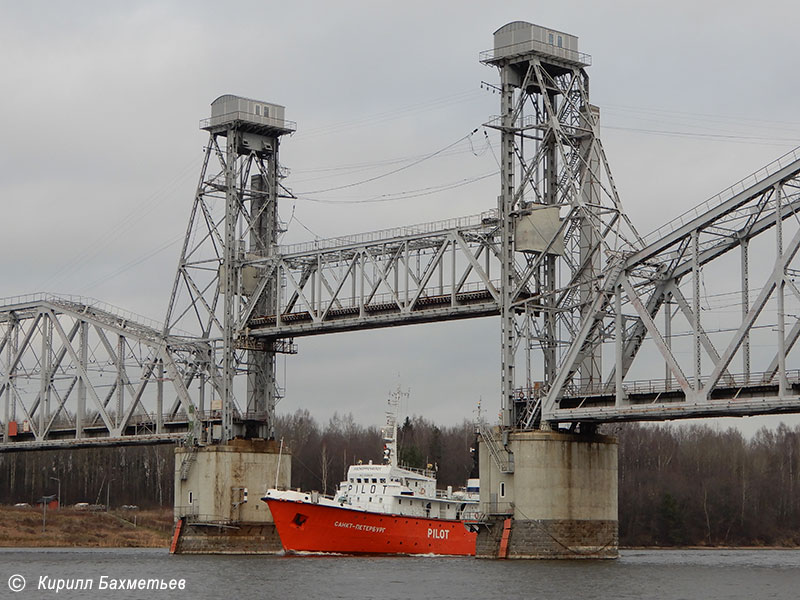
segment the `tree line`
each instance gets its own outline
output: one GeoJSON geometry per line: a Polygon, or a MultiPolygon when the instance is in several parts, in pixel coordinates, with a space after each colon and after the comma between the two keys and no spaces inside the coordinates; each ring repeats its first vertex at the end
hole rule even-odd
{"type": "Polygon", "coordinates": [[[85,448],[65,450],[48,450],[0,452],[0,504],[35,503],[44,496],[55,495],[60,491],[62,506],[82,502],[105,505],[107,501],[112,506],[135,505],[145,509],[172,505],[174,480],[174,452],[171,444],[149,446],[127,446],[112,448],[85,448]]]}
{"type": "MultiPolygon", "coordinates": [[[[383,461],[383,440],[381,430],[378,426],[364,426],[355,422],[352,414],[342,415],[336,414],[322,427],[305,408],[290,415],[279,416],[276,420],[276,433],[292,452],[292,486],[306,490],[316,490],[333,495],[339,483],[346,478],[347,468],[352,464],[373,462],[377,465],[383,461]]],[[[474,471],[473,449],[475,445],[474,425],[465,420],[459,425],[441,427],[419,416],[406,418],[398,430],[398,458],[400,463],[413,467],[435,469],[440,487],[452,486],[456,489],[463,486],[474,471]]]]}
{"type": "Polygon", "coordinates": [[[800,545],[800,425],[792,429],[781,423],[775,430],[763,428],[748,440],[736,429],[718,430],[705,425],[694,424],[686,427],[629,425],[619,429],[619,528],[621,544],[655,546],[698,545],[800,545]]]}
{"type": "MultiPolygon", "coordinates": [[[[762,429],[749,439],[736,429],[718,430],[702,423],[681,426],[628,424],[610,430],[619,439],[619,529],[621,546],[737,545],[800,545],[800,426],[762,429]]],[[[104,504],[108,496],[113,507],[131,503],[144,508],[172,505],[174,464],[172,445],[0,453],[0,503],[34,502],[43,495],[55,494],[60,479],[63,504],[84,502],[104,504]]],[[[383,461],[383,443],[380,427],[357,424],[351,415],[336,415],[322,425],[305,409],[277,417],[276,433],[292,456],[292,487],[332,494],[351,464],[383,461]]],[[[398,430],[400,462],[411,466],[436,468],[440,486],[462,487],[469,476],[476,476],[474,426],[468,422],[444,427],[417,416],[405,419],[398,430]]]]}

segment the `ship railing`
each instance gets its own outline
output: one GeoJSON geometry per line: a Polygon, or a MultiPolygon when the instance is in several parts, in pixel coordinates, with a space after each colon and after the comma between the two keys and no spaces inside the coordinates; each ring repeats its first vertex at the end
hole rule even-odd
{"type": "Polygon", "coordinates": [[[480,510],[474,509],[476,510],[466,510],[462,511],[460,518],[465,521],[480,521],[484,520],[484,514],[480,510]]]}
{"type": "Polygon", "coordinates": [[[399,465],[399,468],[432,478],[436,478],[436,472],[431,469],[426,469],[408,466],[406,465],[399,465]]]}
{"type": "Polygon", "coordinates": [[[470,492],[467,492],[466,488],[461,488],[457,490],[451,490],[448,494],[448,490],[444,489],[436,489],[436,498],[457,501],[470,501],[475,502],[476,496],[470,497],[470,492]]]}
{"type": "Polygon", "coordinates": [[[440,489],[436,488],[436,498],[449,500],[456,501],[463,501],[468,499],[467,494],[465,490],[456,490],[448,492],[448,490],[444,489],[440,489]]]}
{"type": "Polygon", "coordinates": [[[312,503],[317,504],[322,499],[326,499],[332,501],[336,501],[337,498],[336,495],[325,494],[317,491],[313,489],[309,494],[312,503]]]}

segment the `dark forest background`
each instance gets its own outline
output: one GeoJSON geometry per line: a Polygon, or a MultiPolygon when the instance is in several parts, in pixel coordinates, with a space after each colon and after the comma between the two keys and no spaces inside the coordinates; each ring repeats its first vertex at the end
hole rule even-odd
{"type": "MultiPolygon", "coordinates": [[[[620,544],[630,546],[729,545],[800,545],[800,426],[761,430],[748,439],[735,429],[720,430],[701,423],[685,426],[628,424],[608,430],[619,438],[619,516],[620,544]]],[[[63,505],[85,502],[103,505],[108,497],[113,508],[126,504],[149,508],[172,505],[174,461],[172,445],[101,448],[64,451],[0,452],[0,504],[33,503],[43,495],[55,494],[60,478],[63,505]]],[[[360,425],[349,415],[337,415],[322,425],[305,409],[279,417],[275,428],[293,454],[292,486],[332,494],[351,463],[381,460],[383,447],[379,428],[360,425]]],[[[473,470],[474,425],[466,421],[459,425],[438,426],[420,416],[404,420],[399,430],[400,462],[419,467],[430,465],[437,469],[440,486],[462,487],[473,470]]]]}

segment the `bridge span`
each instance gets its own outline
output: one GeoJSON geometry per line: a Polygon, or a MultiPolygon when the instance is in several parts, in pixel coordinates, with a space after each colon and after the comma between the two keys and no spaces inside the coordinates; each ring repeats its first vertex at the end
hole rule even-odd
{"type": "Polygon", "coordinates": [[[800,152],[793,150],[647,235],[641,235],[624,211],[599,134],[600,109],[590,103],[587,70],[592,58],[577,50],[577,38],[556,32],[575,48],[554,46],[537,38],[520,41],[538,26],[516,22],[497,32],[495,48],[480,55],[482,63],[500,72],[500,116],[487,118],[484,128],[499,132],[500,197],[481,214],[286,246],[278,244],[277,202],[291,197],[278,156],[283,136],[297,129],[280,106],[225,94],[212,103],[212,117],[199,123],[209,140],[165,320],[151,321],[91,299],[40,294],[0,300],[0,450],[102,444],[155,443],[180,439],[193,443],[223,442],[237,436],[270,437],[275,404],[283,393],[275,374],[275,355],[297,353],[296,339],[314,335],[482,317],[498,318],[501,326],[501,429],[558,429],[561,424],[800,412],[797,372],[790,356],[800,333],[797,252],[800,244],[800,152]],[[716,311],[708,302],[716,289],[737,301],[733,310],[716,311]]]}

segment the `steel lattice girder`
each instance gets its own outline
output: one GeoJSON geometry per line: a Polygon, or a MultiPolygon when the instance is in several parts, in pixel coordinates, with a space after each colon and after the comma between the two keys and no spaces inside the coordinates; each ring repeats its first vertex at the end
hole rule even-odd
{"type": "Polygon", "coordinates": [[[176,336],[164,336],[155,328],[140,323],[123,314],[92,304],[90,300],[39,295],[8,303],[0,308],[0,391],[3,407],[3,436],[0,449],[12,449],[101,444],[139,443],[143,440],[162,441],[200,435],[200,420],[208,417],[189,395],[188,386],[201,373],[204,379],[213,380],[214,363],[207,343],[176,336]],[[8,426],[11,421],[17,424],[17,434],[8,426]],[[171,406],[165,411],[164,400],[170,398],[171,406]]]}
{"type": "Polygon", "coordinates": [[[275,302],[277,313],[268,315],[249,314],[243,326],[247,335],[255,337],[283,338],[331,332],[394,326],[410,323],[456,319],[497,314],[499,297],[498,282],[490,276],[497,263],[496,219],[475,217],[474,224],[402,236],[382,237],[380,232],[366,236],[370,240],[324,247],[325,241],[320,242],[320,247],[282,254],[273,261],[254,261],[250,263],[263,269],[260,288],[272,277],[286,282],[285,292],[277,286],[275,302]]]}
{"type": "MultiPolygon", "coordinates": [[[[800,323],[794,323],[791,332],[785,333],[785,315],[782,308],[785,286],[800,300],[800,292],[785,274],[800,247],[800,230],[784,248],[782,240],[783,223],[795,219],[800,207],[800,154],[795,150],[644,239],[646,246],[619,255],[617,269],[608,271],[579,330],[564,352],[555,385],[548,390],[543,402],[544,418],[552,421],[595,421],[667,419],[726,414],[754,414],[778,412],[800,412],[800,397],[789,391],[800,378],[786,371],[785,358],[800,335],[800,323]],[[745,253],[748,242],[770,230],[776,232],[778,253],[757,298],[745,304],[740,325],[720,353],[703,330],[699,300],[700,268],[741,247],[745,253]],[[774,296],[779,304],[776,355],[764,373],[730,374],[731,359],[746,346],[745,363],[749,371],[749,336],[756,319],[764,312],[767,301],[774,296]],[[584,389],[571,382],[592,331],[617,340],[616,362],[602,384],[584,389]],[[668,301],[674,302],[690,324],[694,347],[694,372],[684,373],[654,320],[668,301]],[[624,379],[645,340],[652,341],[669,368],[667,381],[648,390],[624,379]],[[688,300],[677,287],[685,277],[691,277],[695,289],[688,300]],[[701,371],[701,347],[705,352],[711,372],[701,371]],[[623,326],[616,316],[617,311],[634,313],[623,326]]],[[[743,298],[748,296],[750,278],[745,254],[742,277],[743,298]]]]}

